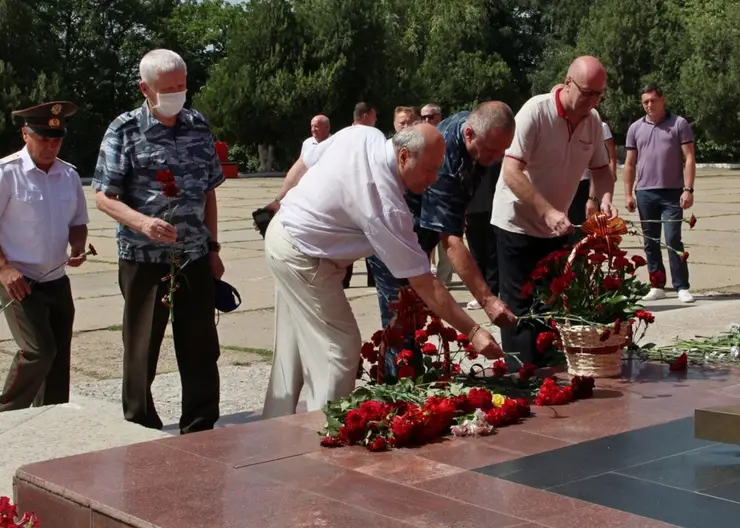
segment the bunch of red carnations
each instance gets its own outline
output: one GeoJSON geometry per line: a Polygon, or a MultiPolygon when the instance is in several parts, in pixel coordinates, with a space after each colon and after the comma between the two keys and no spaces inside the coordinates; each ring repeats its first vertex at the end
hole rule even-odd
{"type": "Polygon", "coordinates": [[[585,399],[593,397],[594,391],[595,381],[593,377],[583,376],[574,376],[569,385],[561,386],[552,378],[547,378],[543,381],[534,403],[538,406],[546,406],[565,405],[573,401],[580,399],[585,399]]]}
{"type": "Polygon", "coordinates": [[[17,508],[10,500],[7,496],[2,496],[0,499],[0,528],[39,528],[40,524],[40,521],[35,514],[30,513],[26,513],[18,520],[17,508]]]}

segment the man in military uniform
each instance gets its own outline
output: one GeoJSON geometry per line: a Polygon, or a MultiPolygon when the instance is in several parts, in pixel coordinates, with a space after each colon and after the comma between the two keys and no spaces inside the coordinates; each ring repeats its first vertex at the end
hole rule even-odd
{"type": "MultiPolygon", "coordinates": [[[[492,101],[480,104],[471,112],[466,111],[457,113],[442,121],[438,126],[444,137],[446,145],[445,157],[436,182],[430,186],[420,195],[407,192],[406,200],[414,217],[415,228],[422,249],[429,254],[439,243],[444,248],[454,269],[468,289],[486,312],[492,322],[500,326],[514,325],[516,319],[505,304],[492,293],[476,263],[463,241],[466,210],[486,171],[486,167],[500,160],[513,140],[515,127],[513,111],[503,102],[492,101]]],[[[389,308],[389,303],[397,298],[399,289],[408,282],[395,278],[376,255],[368,259],[375,278],[383,327],[388,325],[393,315],[389,308]]],[[[398,350],[391,350],[386,355],[386,372],[394,375],[396,371],[395,360],[398,350]]],[[[421,357],[417,354],[414,366],[418,370],[421,366],[421,357]]]]}
{"type": "Polygon", "coordinates": [[[217,206],[215,190],[224,180],[209,124],[198,111],[183,108],[186,98],[186,65],[179,55],[169,50],[153,50],[144,56],[140,65],[140,88],[146,100],[140,108],[124,113],[112,122],[103,139],[93,182],[97,207],[118,222],[119,283],[124,300],[123,329],[124,359],[123,386],[123,409],[126,420],[159,430],[163,424],[156,411],[151,392],[162,341],[168,321],[171,263],[177,260],[176,289],[172,295],[172,322],[175,350],[182,383],[182,412],[179,425],[181,434],[212,429],[219,416],[219,342],[215,321],[214,277],[220,279],[224,272],[217,240],[217,206]]]}
{"type": "Polygon", "coordinates": [[[65,403],[69,401],[71,340],[75,310],[69,279],[65,273],[65,264],[75,268],[85,261],[88,216],[86,202],[79,176],[73,166],[57,158],[66,133],[66,118],[78,111],[74,103],[62,101],[43,104],[11,113],[23,119],[22,132],[25,148],[0,160],[0,298],[11,334],[19,348],[14,358],[0,397],[0,412],[30,407],[65,403]]]}

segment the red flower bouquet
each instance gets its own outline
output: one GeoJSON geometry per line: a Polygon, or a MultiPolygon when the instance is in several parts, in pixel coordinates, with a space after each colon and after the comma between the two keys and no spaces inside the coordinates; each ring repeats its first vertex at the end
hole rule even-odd
{"type": "Polygon", "coordinates": [[[587,398],[593,395],[593,378],[575,378],[562,388],[555,379],[537,379],[535,365],[525,364],[511,374],[503,360],[494,361],[489,370],[472,364],[468,374],[463,374],[461,362],[476,361],[477,355],[465,336],[460,335],[430,312],[412,289],[404,287],[393,307],[397,318],[384,330],[376,332],[360,351],[363,361],[358,372],[366,382],[349,396],[324,407],[327,423],[320,445],[327,447],[362,445],[373,451],[423,444],[451,433],[456,436],[478,436],[491,434],[495,428],[516,424],[531,415],[530,400],[535,398],[538,405],[563,405],[579,398],[587,398]],[[413,345],[422,351],[425,371],[419,374],[412,365],[414,355],[410,349],[402,349],[395,359],[399,378],[385,380],[383,369],[386,347],[402,342],[404,334],[413,336],[413,345]],[[474,376],[476,366],[482,371],[491,371],[491,377],[474,376]],[[564,391],[567,396],[557,396],[557,391],[564,391]]]}
{"type": "Polygon", "coordinates": [[[0,499],[0,528],[39,528],[40,524],[40,521],[35,514],[29,513],[25,513],[19,520],[18,517],[17,508],[8,497],[2,496],[0,499]]]}

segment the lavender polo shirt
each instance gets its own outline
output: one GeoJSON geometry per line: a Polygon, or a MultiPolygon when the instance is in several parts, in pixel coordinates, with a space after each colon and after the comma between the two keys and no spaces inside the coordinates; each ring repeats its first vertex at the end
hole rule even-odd
{"type": "Polygon", "coordinates": [[[694,137],[689,123],[682,117],[668,112],[663,121],[657,124],[651,123],[646,116],[636,121],[630,126],[627,134],[625,148],[629,150],[637,150],[637,167],[636,190],[661,189],[681,189],[684,185],[682,145],[694,142],[694,137]]]}

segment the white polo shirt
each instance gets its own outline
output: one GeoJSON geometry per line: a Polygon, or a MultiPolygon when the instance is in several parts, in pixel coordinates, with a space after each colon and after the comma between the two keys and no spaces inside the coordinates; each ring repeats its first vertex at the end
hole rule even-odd
{"type": "MultiPolygon", "coordinates": [[[[608,157],[604,144],[601,120],[596,110],[573,127],[559,101],[560,89],[553,94],[538,95],[528,100],[516,115],[516,133],[512,144],[505,155],[526,163],[525,173],[536,190],[557,210],[567,212],[576,192],[581,177],[587,168],[594,170],[608,166],[608,157]]],[[[493,203],[492,224],[507,231],[542,238],[552,238],[553,234],[543,218],[539,217],[519,200],[504,182],[503,168],[497,183],[493,203]]]]}
{"type": "MultiPolygon", "coordinates": [[[[67,260],[69,232],[71,226],[86,225],[89,221],[85,197],[79,176],[74,167],[58,158],[47,173],[37,169],[24,146],[22,150],[0,160],[0,248],[10,264],[26,277],[36,280],[67,260]]],[[[44,283],[65,276],[65,266],[41,279],[44,283]]]]}
{"type": "Polygon", "coordinates": [[[319,145],[319,142],[312,136],[305,140],[302,144],[300,155],[303,159],[304,158],[319,145]]]}
{"type": "Polygon", "coordinates": [[[412,215],[404,199],[405,188],[398,173],[393,145],[377,128],[358,125],[343,129],[318,145],[304,161],[309,168],[296,186],[288,192],[281,202],[280,217],[285,228],[294,239],[298,250],[309,256],[349,262],[376,254],[396,278],[408,278],[430,272],[430,261],[420,247],[413,225],[412,215]]]}
{"type": "MultiPolygon", "coordinates": [[[[609,127],[606,123],[602,121],[603,138],[604,142],[614,138],[613,137],[609,127]]],[[[590,180],[591,171],[587,169],[581,178],[581,181],[590,180]]],[[[607,151],[607,158],[608,156],[608,149],[607,151]]]]}

